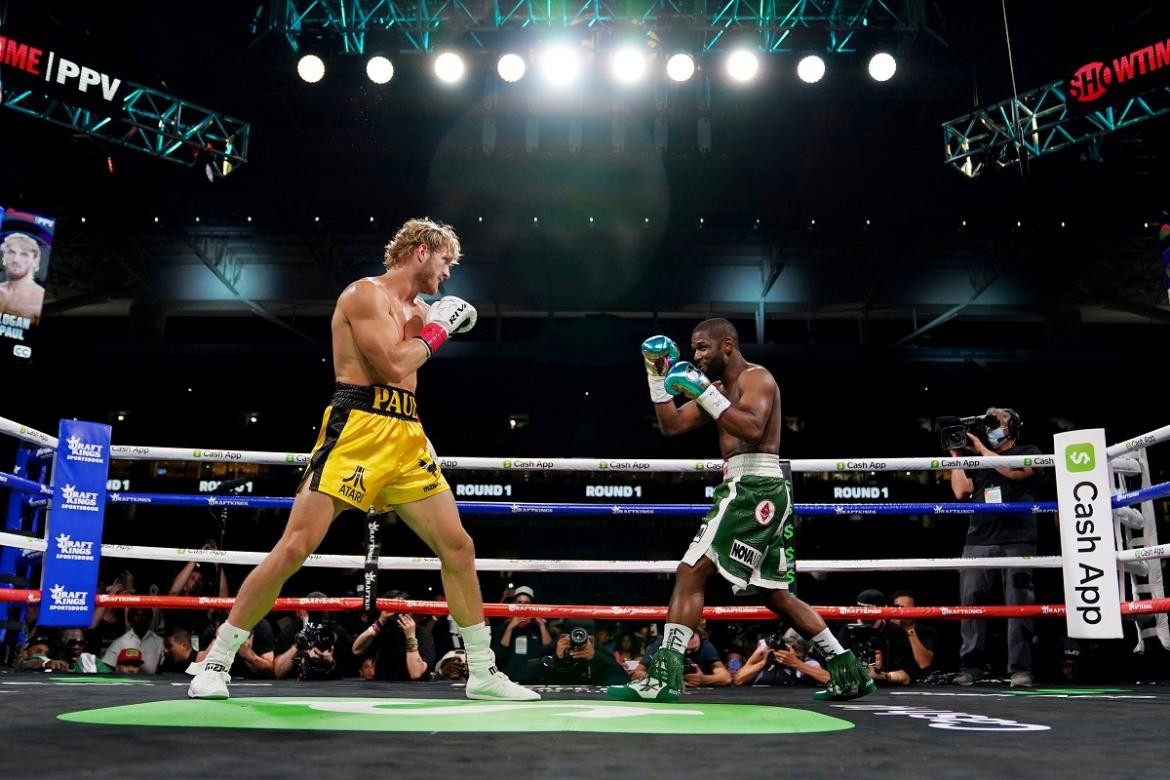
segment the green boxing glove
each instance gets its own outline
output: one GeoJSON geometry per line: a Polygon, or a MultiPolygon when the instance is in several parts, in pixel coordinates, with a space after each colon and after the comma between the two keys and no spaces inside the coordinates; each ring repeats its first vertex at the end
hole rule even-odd
{"type": "Polygon", "coordinates": [[[695,400],[698,405],[714,419],[718,419],[731,406],[731,402],[710,381],[696,366],[684,360],[674,365],[665,376],[664,390],[672,396],[683,394],[695,400]]]}
{"type": "Polygon", "coordinates": [[[672,401],[672,395],[666,392],[664,388],[664,382],[665,376],[678,359],[680,354],[677,344],[671,339],[665,336],[657,335],[647,339],[640,345],[646,369],[651,398],[654,403],[666,403],[672,401]]]}

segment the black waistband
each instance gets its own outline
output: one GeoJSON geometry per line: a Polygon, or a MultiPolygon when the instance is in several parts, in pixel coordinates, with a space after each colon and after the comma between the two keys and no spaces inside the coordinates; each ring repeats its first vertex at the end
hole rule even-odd
{"type": "Polygon", "coordinates": [[[349,408],[410,421],[418,421],[416,396],[413,392],[404,389],[386,385],[355,385],[337,382],[330,406],[337,408],[349,408]]]}

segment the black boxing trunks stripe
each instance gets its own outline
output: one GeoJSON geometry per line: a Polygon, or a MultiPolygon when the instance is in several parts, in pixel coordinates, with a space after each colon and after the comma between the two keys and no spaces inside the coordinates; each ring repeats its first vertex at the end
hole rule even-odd
{"type": "Polygon", "coordinates": [[[308,468],[311,475],[310,489],[318,492],[325,463],[340,437],[349,417],[350,408],[339,408],[334,406],[330,410],[326,427],[324,440],[319,448],[313,454],[308,468]]]}
{"type": "Polygon", "coordinates": [[[336,383],[333,397],[330,404],[334,408],[355,409],[373,414],[409,421],[418,422],[417,401],[414,392],[387,385],[355,385],[343,383],[336,383]]]}

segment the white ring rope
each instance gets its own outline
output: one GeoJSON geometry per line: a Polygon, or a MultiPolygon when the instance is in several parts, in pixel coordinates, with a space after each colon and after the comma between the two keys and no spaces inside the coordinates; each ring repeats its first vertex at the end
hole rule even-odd
{"type": "MultiPolygon", "coordinates": [[[[449,470],[475,470],[585,472],[605,471],[635,473],[722,473],[723,460],[670,459],[530,458],[498,457],[439,457],[439,466],[449,470]]],[[[1056,461],[1051,453],[1032,456],[877,458],[828,459],[800,459],[791,461],[792,471],[807,473],[921,471],[942,471],[951,469],[1053,467],[1056,461]]],[[[163,460],[181,462],[228,462],[264,465],[285,465],[302,466],[308,462],[308,453],[116,445],[111,445],[111,458],[123,460],[163,460]]],[[[1114,470],[1130,472],[1137,470],[1136,460],[1116,457],[1170,438],[1170,425],[1108,448],[1114,470]]],[[[27,442],[55,449],[58,443],[55,437],[0,416],[0,431],[27,442]]]]}
{"type": "MultiPolygon", "coordinates": [[[[1023,568],[1062,568],[1060,556],[1030,556],[1023,557],[871,559],[867,560],[809,560],[797,562],[797,571],[803,573],[870,571],[990,569],[1023,568]]],[[[677,560],[656,561],[648,560],[617,561],[534,559],[477,559],[476,568],[480,571],[506,572],[645,573],[673,573],[679,564],[677,560]]],[[[102,544],[101,557],[173,561],[197,561],[214,563],[255,565],[263,561],[269,553],[168,548],[113,544],[102,544]]],[[[379,568],[389,570],[433,571],[441,568],[438,558],[414,557],[379,557],[379,568]]],[[[362,569],[366,558],[358,555],[313,554],[303,564],[310,567],[362,569]]],[[[1117,553],[1118,561],[1128,561],[1170,557],[1170,544],[1125,551],[1117,553]]],[[[0,531],[0,545],[44,552],[47,546],[47,541],[0,531]]]]}

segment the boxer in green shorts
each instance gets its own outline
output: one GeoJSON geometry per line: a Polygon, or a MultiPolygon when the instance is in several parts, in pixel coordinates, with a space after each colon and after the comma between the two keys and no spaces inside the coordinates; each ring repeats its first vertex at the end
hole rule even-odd
{"type": "Polygon", "coordinates": [[[776,614],[786,617],[826,657],[830,680],[825,690],[813,695],[816,700],[845,700],[863,696],[876,690],[867,669],[835,639],[823,620],[811,607],[788,592],[795,575],[795,562],[789,550],[793,527],[790,472],[779,458],[781,420],[779,387],[768,370],[743,359],[734,325],[724,319],[708,319],[694,328],[691,343],[695,363],[678,362],[679,347],[666,336],[653,336],[641,345],[660,430],[667,436],[682,434],[715,419],[725,462],[724,481],[716,490],[714,503],[678,567],[662,642],[645,677],[607,690],[608,697],[622,700],[675,702],[684,687],[683,653],[700,619],[708,577],[716,572],[729,582],[737,594],[761,592],[763,603],[776,614]],[[682,394],[692,400],[676,406],[674,398],[682,394]]]}

